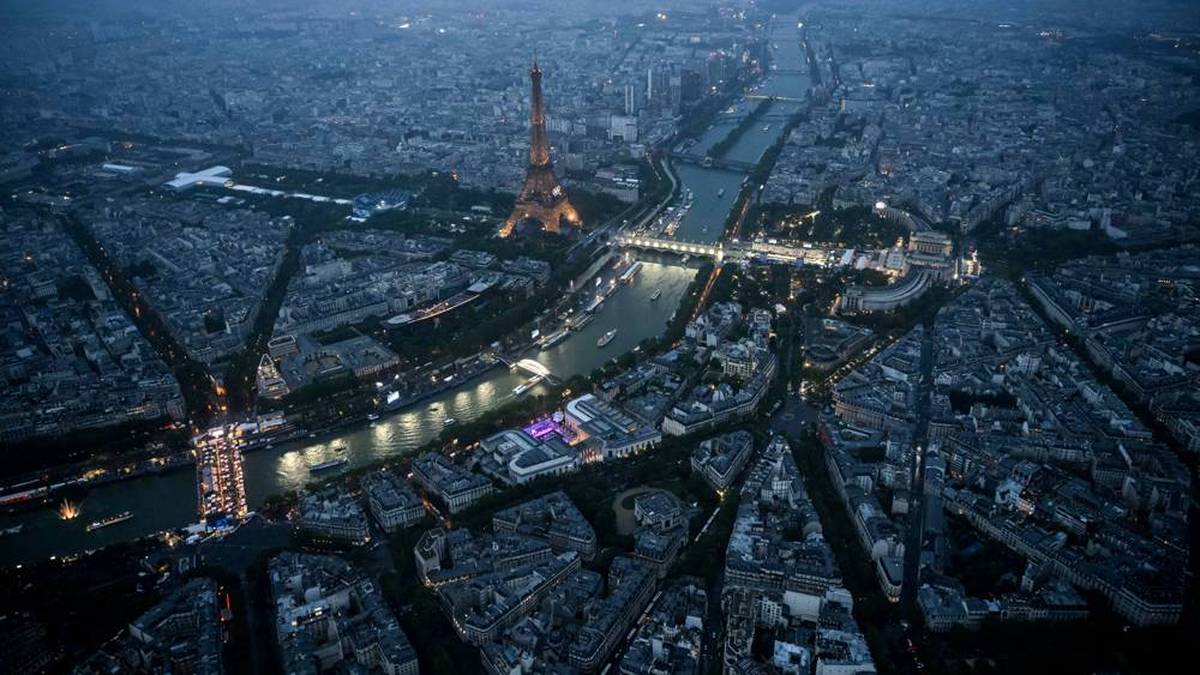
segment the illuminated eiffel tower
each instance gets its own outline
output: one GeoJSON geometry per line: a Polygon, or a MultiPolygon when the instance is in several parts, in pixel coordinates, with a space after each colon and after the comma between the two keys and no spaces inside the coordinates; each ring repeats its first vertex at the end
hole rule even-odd
{"type": "Polygon", "coordinates": [[[550,146],[545,126],[544,108],[541,85],[542,73],[535,58],[530,74],[532,86],[531,125],[531,143],[527,176],[515,203],[513,211],[500,230],[500,236],[509,236],[517,224],[525,220],[535,220],[540,222],[543,229],[550,232],[559,232],[563,222],[578,226],[580,220],[577,212],[569,201],[565,190],[556,177],[550,157],[550,146]]]}

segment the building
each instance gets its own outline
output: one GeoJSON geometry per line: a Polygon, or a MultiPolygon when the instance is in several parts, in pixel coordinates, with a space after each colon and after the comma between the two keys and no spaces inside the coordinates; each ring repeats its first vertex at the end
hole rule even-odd
{"type": "Polygon", "coordinates": [[[634,516],[640,526],[657,530],[667,530],[674,529],[680,526],[686,526],[687,522],[684,512],[677,498],[663,490],[654,490],[637,496],[634,501],[634,516]]]}
{"type": "Polygon", "coordinates": [[[943,258],[949,257],[953,249],[952,239],[947,234],[934,230],[923,230],[912,233],[909,240],[908,249],[912,253],[943,258]]]}
{"type": "Polygon", "coordinates": [[[651,568],[631,558],[618,557],[613,560],[608,577],[609,595],[590,612],[589,620],[569,648],[569,660],[573,666],[583,672],[598,672],[606,664],[614,649],[652,598],[657,579],[651,568]]]}
{"type": "Polygon", "coordinates": [[[326,672],[381,673],[388,675],[418,675],[419,670],[415,651],[373,581],[339,558],[334,556],[283,552],[270,560],[268,572],[274,609],[275,631],[281,655],[283,671],[291,675],[315,675],[326,672]]]}
{"type": "MultiPolygon", "coordinates": [[[[127,632],[104,645],[101,650],[75,669],[77,675],[99,675],[105,673],[126,673],[140,675],[168,675],[176,673],[195,675],[221,675],[225,670],[223,661],[225,609],[220,601],[217,582],[207,578],[196,578],[164,594],[163,599],[129,624],[127,632]]],[[[5,644],[6,650],[14,646],[5,644]]]]}
{"type": "Polygon", "coordinates": [[[382,528],[388,533],[419,523],[425,516],[424,503],[403,478],[392,472],[385,469],[366,475],[361,482],[362,487],[367,496],[370,511],[382,528]]]}
{"type": "Polygon", "coordinates": [[[661,434],[655,429],[642,426],[635,418],[591,394],[587,394],[570,401],[564,407],[564,423],[576,436],[576,442],[583,442],[591,439],[594,444],[595,451],[584,457],[585,461],[626,457],[653,446],[661,441],[661,434]]]}
{"type": "Polygon", "coordinates": [[[688,579],[666,590],[648,614],[648,620],[639,626],[637,633],[619,664],[621,675],[679,675],[701,672],[699,667],[705,637],[704,624],[707,614],[707,594],[700,579],[688,579]]]}
{"type": "Polygon", "coordinates": [[[772,354],[759,362],[751,377],[736,389],[725,382],[715,387],[697,386],[681,401],[671,407],[661,422],[661,430],[668,435],[679,436],[709,429],[727,420],[752,414],[768,391],[770,383],[776,372],[777,358],[772,354]]]}
{"type": "Polygon", "coordinates": [[[497,512],[493,517],[493,529],[497,532],[511,532],[546,539],[556,553],[568,550],[576,551],[585,560],[590,560],[596,552],[596,535],[594,529],[564,492],[558,491],[497,512]]]}
{"type": "Polygon", "coordinates": [[[398,190],[391,190],[386,192],[359,194],[352,200],[352,215],[354,219],[361,220],[369,219],[373,214],[395,209],[406,209],[411,196],[406,192],[398,190]]]}
{"type": "Polygon", "coordinates": [[[701,475],[708,484],[719,493],[724,493],[733,483],[753,453],[753,437],[749,432],[742,430],[702,441],[694,450],[690,461],[692,470],[701,475]]]}
{"type": "Polygon", "coordinates": [[[816,653],[815,675],[862,675],[877,672],[864,636],[861,632],[832,628],[821,628],[815,641],[816,653]]]}
{"type": "Polygon", "coordinates": [[[286,381],[281,374],[270,354],[264,353],[261,358],[257,369],[256,384],[259,396],[263,398],[277,399],[287,395],[290,391],[286,381]]]}
{"type": "Polygon", "coordinates": [[[274,337],[268,342],[268,353],[272,359],[280,360],[287,356],[299,353],[299,346],[296,337],[292,335],[285,334],[274,337]]]}
{"type": "Polygon", "coordinates": [[[555,174],[550,155],[550,145],[547,133],[541,82],[542,72],[535,59],[530,73],[532,89],[531,102],[531,142],[528,167],[525,182],[516,200],[513,211],[500,231],[501,236],[509,236],[518,224],[527,221],[537,221],[542,229],[551,232],[559,232],[564,223],[574,227],[580,225],[580,218],[555,174]]]}
{"type": "Polygon", "coordinates": [[[932,286],[934,278],[932,274],[922,271],[914,271],[906,276],[898,283],[881,287],[849,286],[841,298],[838,311],[848,314],[882,312],[892,312],[917,300],[932,286]]]}
{"type": "Polygon", "coordinates": [[[213,187],[224,187],[231,182],[232,171],[228,167],[220,166],[215,166],[196,172],[182,172],[177,174],[175,178],[165,183],[163,187],[176,192],[183,192],[198,186],[213,187]]]}
{"type": "Polygon", "coordinates": [[[493,640],[504,630],[529,613],[542,598],[579,569],[580,559],[574,551],[568,551],[541,563],[518,567],[445,589],[445,594],[451,598],[448,602],[454,609],[454,624],[460,631],[460,637],[470,644],[478,645],[493,640]]]}
{"type": "Polygon", "coordinates": [[[494,487],[487,478],[462,468],[440,453],[432,452],[418,457],[412,464],[413,476],[426,491],[445,505],[452,514],[462,511],[480,499],[492,493],[494,487]]]}
{"type": "MultiPolygon", "coordinates": [[[[0,643],[6,646],[0,657],[0,671],[14,675],[31,675],[44,672],[58,660],[58,655],[49,642],[46,627],[27,612],[9,612],[0,618],[0,643]]],[[[114,661],[121,660],[102,651],[75,669],[76,675],[89,675],[101,673],[113,672],[117,667],[114,661]]]]}
{"type": "Polygon", "coordinates": [[[539,440],[523,429],[506,429],[480,441],[481,457],[480,467],[484,472],[507,484],[518,485],[546,476],[562,475],[579,469],[581,448],[569,445],[555,434],[539,440]]]}
{"type": "Polygon", "coordinates": [[[804,363],[806,368],[811,368],[821,371],[830,371],[843,363],[869,343],[874,334],[871,330],[834,319],[807,319],[805,326],[804,363]]]}
{"type": "Polygon", "coordinates": [[[814,619],[828,593],[841,587],[841,575],[830,548],[822,537],[820,520],[806,492],[798,469],[786,442],[776,437],[757,458],[741,487],[741,498],[726,554],[725,577],[727,587],[738,587],[760,593],[779,593],[788,613],[814,619]]]}
{"type": "Polygon", "coordinates": [[[370,541],[370,531],[366,516],[357,502],[349,493],[336,488],[330,488],[322,491],[304,494],[300,499],[298,504],[299,516],[296,522],[298,528],[317,539],[328,540],[362,546],[370,541]]]}

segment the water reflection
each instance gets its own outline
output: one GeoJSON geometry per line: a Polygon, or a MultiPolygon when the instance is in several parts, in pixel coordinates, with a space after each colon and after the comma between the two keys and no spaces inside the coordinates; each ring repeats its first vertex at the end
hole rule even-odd
{"type": "MultiPolygon", "coordinates": [[[[631,349],[644,339],[660,335],[696,271],[694,267],[681,267],[646,261],[635,283],[617,290],[590,324],[555,347],[532,355],[560,378],[590,372],[607,361],[631,349]],[[605,348],[596,347],[596,339],[612,328],[619,329],[616,338],[605,348]],[[649,298],[658,287],[663,291],[659,300],[651,302],[649,298]]],[[[400,455],[421,446],[436,437],[447,427],[445,421],[452,417],[460,423],[472,420],[497,406],[513,399],[512,389],[525,380],[525,375],[498,368],[480,379],[394,415],[384,417],[369,427],[348,433],[336,439],[307,444],[298,450],[309,465],[335,457],[332,447],[336,443],[343,446],[350,466],[357,466],[400,455]]],[[[254,452],[247,456],[247,490],[251,504],[258,504],[269,494],[301,488],[310,478],[305,466],[297,467],[281,462],[269,472],[272,480],[263,480],[260,467],[286,456],[279,449],[254,452]]],[[[539,386],[531,391],[532,396],[546,391],[539,386]]]]}

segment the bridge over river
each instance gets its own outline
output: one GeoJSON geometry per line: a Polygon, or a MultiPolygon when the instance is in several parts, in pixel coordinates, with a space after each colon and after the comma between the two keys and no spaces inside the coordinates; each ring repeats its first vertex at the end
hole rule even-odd
{"type": "Polygon", "coordinates": [[[667,154],[674,160],[701,165],[706,168],[713,168],[737,171],[745,173],[751,172],[755,167],[755,163],[734,160],[726,158],[716,158],[709,156],[704,156],[695,154],[672,151],[667,154]]]}
{"type": "Polygon", "coordinates": [[[778,264],[794,264],[800,261],[814,262],[825,259],[830,254],[843,249],[843,247],[812,243],[786,244],[771,243],[765,241],[743,242],[736,241],[708,243],[700,243],[648,236],[622,235],[613,240],[618,246],[683,255],[708,257],[720,264],[728,262],[741,263],[754,259],[762,262],[778,264]]]}

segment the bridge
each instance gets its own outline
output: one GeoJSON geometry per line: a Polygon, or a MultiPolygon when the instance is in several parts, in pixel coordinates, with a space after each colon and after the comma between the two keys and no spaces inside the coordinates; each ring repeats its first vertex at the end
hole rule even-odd
{"type": "Polygon", "coordinates": [[[551,372],[547,367],[536,360],[531,358],[525,358],[511,364],[511,368],[522,370],[532,375],[543,378],[547,378],[551,376],[551,372]]]}
{"type": "Polygon", "coordinates": [[[558,385],[562,383],[561,379],[553,375],[545,365],[532,358],[526,358],[516,361],[512,361],[502,356],[498,356],[499,360],[507,365],[514,371],[521,371],[531,376],[527,380],[513,389],[513,394],[519,397],[541,382],[546,382],[552,385],[558,385]]]}
{"type": "MultiPolygon", "coordinates": [[[[791,120],[794,116],[794,111],[781,106],[775,106],[765,114],[759,117],[757,121],[762,122],[771,122],[780,121],[785,123],[791,120]]],[[[747,95],[747,98],[768,99],[779,102],[794,102],[798,100],[796,99],[785,97],[757,95],[747,95]]]]}
{"type": "Polygon", "coordinates": [[[773,264],[793,264],[803,260],[810,260],[828,253],[829,249],[819,245],[814,246],[809,244],[793,245],[773,244],[765,242],[739,242],[706,244],[644,236],[621,235],[614,240],[619,246],[672,253],[703,256],[714,259],[719,263],[730,262],[738,263],[753,260],[773,264]]]}
{"type": "MultiPolygon", "coordinates": [[[[750,100],[759,100],[770,99],[776,101],[799,103],[809,103],[807,99],[792,97],[775,95],[755,94],[749,94],[744,97],[750,100]]],[[[770,113],[763,118],[767,119],[790,119],[790,114],[780,113],[775,113],[774,116],[770,113]]]]}
{"type": "Polygon", "coordinates": [[[667,155],[673,159],[701,165],[707,167],[738,171],[744,173],[748,173],[754,170],[756,164],[749,162],[745,162],[721,158],[715,158],[708,156],[702,156],[672,151],[667,155]]]}
{"type": "Polygon", "coordinates": [[[616,242],[623,247],[638,248],[642,249],[708,257],[720,261],[725,258],[726,254],[723,243],[709,244],[695,243],[677,240],[625,235],[616,238],[616,242]]]}

